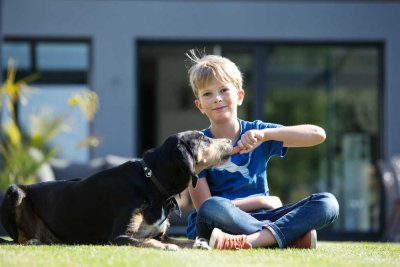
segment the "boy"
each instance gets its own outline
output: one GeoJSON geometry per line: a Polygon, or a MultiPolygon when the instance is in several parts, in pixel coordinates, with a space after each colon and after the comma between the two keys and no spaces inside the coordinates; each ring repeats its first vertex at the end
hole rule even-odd
{"type": "Polygon", "coordinates": [[[336,198],[330,193],[314,194],[296,203],[283,206],[278,197],[269,196],[266,169],[269,158],[275,154],[284,157],[289,147],[304,147],[317,145],[325,141],[325,131],[316,125],[301,125],[285,127],[277,124],[258,121],[248,122],[237,118],[237,107],[242,104],[245,94],[242,85],[242,75],[237,66],[227,58],[214,55],[207,55],[199,58],[192,49],[187,55],[193,64],[188,72],[191,86],[196,98],[195,104],[201,113],[207,116],[210,121],[210,127],[203,130],[205,135],[215,138],[230,138],[234,146],[240,146],[241,152],[232,156],[229,162],[222,166],[206,169],[199,174],[199,179],[196,189],[189,185],[189,192],[196,210],[189,217],[187,236],[192,239],[198,237],[208,239],[210,246],[216,249],[246,249],[254,247],[281,247],[316,248],[316,229],[324,228],[333,222],[338,216],[339,208],[336,198]]]}

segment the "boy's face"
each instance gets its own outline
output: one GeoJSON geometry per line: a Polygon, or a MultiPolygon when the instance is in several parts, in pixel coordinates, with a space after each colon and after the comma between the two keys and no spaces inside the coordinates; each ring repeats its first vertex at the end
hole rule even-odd
{"type": "Polygon", "coordinates": [[[221,123],[232,119],[237,120],[237,106],[242,104],[244,97],[244,90],[236,88],[233,84],[229,83],[226,84],[214,79],[203,88],[199,88],[198,93],[198,99],[195,100],[195,104],[198,109],[209,118],[211,122],[217,123],[221,123]]]}

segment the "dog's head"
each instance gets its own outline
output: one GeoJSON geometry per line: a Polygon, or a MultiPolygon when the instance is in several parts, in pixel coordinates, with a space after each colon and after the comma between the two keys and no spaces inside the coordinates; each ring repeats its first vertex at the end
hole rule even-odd
{"type": "Polygon", "coordinates": [[[196,187],[199,172],[206,168],[223,164],[229,159],[232,148],[230,139],[217,139],[209,138],[199,131],[185,131],[169,136],[161,146],[147,151],[143,154],[143,159],[149,166],[153,172],[168,192],[176,194],[182,192],[187,186],[191,178],[193,187],[196,187]]]}
{"type": "Polygon", "coordinates": [[[178,144],[178,148],[182,154],[184,166],[191,174],[193,187],[195,187],[198,178],[197,174],[204,169],[213,166],[222,165],[229,159],[232,148],[231,141],[226,138],[218,139],[209,138],[199,131],[185,131],[177,134],[178,144]]]}
{"type": "Polygon", "coordinates": [[[186,187],[190,177],[191,177],[193,187],[196,187],[199,172],[205,168],[224,164],[229,159],[232,148],[231,141],[228,139],[213,139],[206,136],[201,131],[185,131],[169,136],[162,145],[154,150],[145,153],[144,158],[147,163],[150,157],[160,165],[164,162],[161,168],[165,171],[161,174],[156,174],[158,178],[161,175],[168,175],[176,177],[165,177],[171,183],[170,187],[174,187],[178,191],[186,187]]]}

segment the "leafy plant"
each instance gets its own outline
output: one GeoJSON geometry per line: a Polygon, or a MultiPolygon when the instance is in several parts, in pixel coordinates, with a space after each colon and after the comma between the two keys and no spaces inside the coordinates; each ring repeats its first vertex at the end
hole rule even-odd
{"type": "MultiPolygon", "coordinates": [[[[15,82],[16,70],[14,61],[10,58],[8,66],[7,78],[0,88],[0,121],[2,125],[0,132],[0,189],[6,189],[11,183],[28,184],[36,181],[36,174],[39,168],[57,154],[58,150],[58,145],[52,145],[52,141],[68,127],[68,113],[39,114],[32,116],[27,129],[23,129],[19,124],[15,107],[19,104],[28,105],[27,93],[35,90],[28,85],[28,82],[37,79],[38,75],[32,75],[15,82]],[[5,111],[9,114],[7,121],[3,122],[5,111]]],[[[88,122],[93,119],[98,107],[98,97],[93,91],[87,90],[82,93],[72,96],[68,101],[68,105],[72,108],[78,107],[88,122]]],[[[97,137],[91,136],[87,139],[80,142],[81,146],[94,145],[98,145],[97,137]]]]}

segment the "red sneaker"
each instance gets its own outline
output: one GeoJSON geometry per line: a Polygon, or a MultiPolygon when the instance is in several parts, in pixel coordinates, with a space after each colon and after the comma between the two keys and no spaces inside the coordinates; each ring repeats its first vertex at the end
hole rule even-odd
{"type": "Polygon", "coordinates": [[[313,229],[305,234],[301,237],[296,240],[290,245],[287,247],[292,248],[313,249],[315,249],[317,244],[317,234],[316,230],[313,229]]]}
{"type": "Polygon", "coordinates": [[[221,230],[217,228],[214,228],[211,235],[209,244],[212,248],[222,250],[233,250],[248,249],[252,248],[252,245],[248,242],[246,240],[246,236],[244,235],[232,235],[225,233],[221,230]]]}

